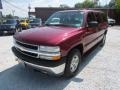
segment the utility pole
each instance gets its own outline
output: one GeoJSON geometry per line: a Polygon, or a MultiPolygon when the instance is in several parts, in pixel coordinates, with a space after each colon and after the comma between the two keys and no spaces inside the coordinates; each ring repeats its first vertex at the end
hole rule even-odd
{"type": "Polygon", "coordinates": [[[108,18],[109,16],[109,10],[108,1],[106,0],[106,6],[107,12],[106,10],[107,16],[108,18]]]}
{"type": "Polygon", "coordinates": [[[93,0],[94,4],[94,8],[96,8],[98,6],[99,2],[99,0],[93,0]]]}
{"type": "Polygon", "coordinates": [[[31,5],[29,3],[28,9],[29,11],[28,13],[29,19],[30,17],[31,5]]]}
{"type": "Polygon", "coordinates": [[[101,3],[100,0],[98,2],[99,9],[101,7],[101,3]]]}
{"type": "Polygon", "coordinates": [[[15,10],[12,10],[12,14],[14,18],[14,16],[15,10]]]}

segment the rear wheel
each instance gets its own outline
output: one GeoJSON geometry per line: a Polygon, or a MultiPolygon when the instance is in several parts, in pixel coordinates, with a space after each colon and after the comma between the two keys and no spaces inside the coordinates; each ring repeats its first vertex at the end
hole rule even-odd
{"type": "Polygon", "coordinates": [[[67,59],[66,64],[64,75],[66,77],[71,77],[75,76],[78,72],[79,71],[79,67],[81,60],[81,54],[79,50],[77,49],[73,49],[68,55],[67,59]]]}
{"type": "Polygon", "coordinates": [[[104,46],[106,41],[106,34],[104,34],[103,38],[100,43],[100,46],[104,46]]]}

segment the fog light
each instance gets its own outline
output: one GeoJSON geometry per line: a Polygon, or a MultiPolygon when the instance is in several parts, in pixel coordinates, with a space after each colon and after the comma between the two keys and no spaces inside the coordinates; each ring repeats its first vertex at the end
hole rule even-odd
{"type": "Polygon", "coordinates": [[[58,60],[62,57],[58,56],[40,56],[41,59],[54,60],[58,60]]]}
{"type": "Polygon", "coordinates": [[[52,60],[60,60],[61,57],[59,56],[54,56],[53,55],[52,60]]]}

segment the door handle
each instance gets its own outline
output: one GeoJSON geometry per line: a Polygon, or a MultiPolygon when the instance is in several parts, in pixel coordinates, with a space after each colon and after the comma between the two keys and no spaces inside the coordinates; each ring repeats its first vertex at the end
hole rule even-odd
{"type": "Polygon", "coordinates": [[[87,35],[91,33],[89,32],[84,33],[87,35]]]}

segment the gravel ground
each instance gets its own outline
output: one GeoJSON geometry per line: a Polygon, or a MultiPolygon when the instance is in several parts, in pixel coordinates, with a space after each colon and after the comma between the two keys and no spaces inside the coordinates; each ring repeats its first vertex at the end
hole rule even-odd
{"type": "Polygon", "coordinates": [[[84,60],[80,68],[81,68],[80,73],[75,77],[71,79],[67,80],[63,78],[60,78],[46,75],[39,72],[35,72],[35,71],[22,68],[14,59],[14,56],[11,51],[11,48],[13,44],[12,36],[0,37],[1,42],[0,40],[0,90],[44,90],[64,90],[62,89],[69,90],[120,90],[120,27],[118,26],[113,26],[115,27],[110,27],[108,31],[106,45],[102,48],[101,48],[98,46],[96,46],[97,48],[90,52],[84,58],[84,60]]]}

